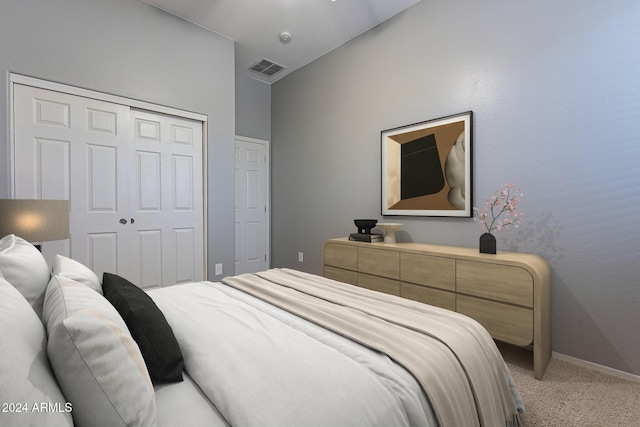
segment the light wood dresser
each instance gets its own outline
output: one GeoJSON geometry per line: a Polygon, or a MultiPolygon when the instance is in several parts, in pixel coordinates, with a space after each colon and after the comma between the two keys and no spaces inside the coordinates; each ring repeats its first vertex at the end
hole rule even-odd
{"type": "Polygon", "coordinates": [[[541,380],[551,356],[551,277],[550,267],[544,259],[537,255],[520,253],[500,252],[494,255],[480,254],[477,249],[414,243],[368,243],[349,241],[346,237],[325,241],[323,253],[323,276],[359,286],[396,295],[459,312],[475,319],[486,328],[494,339],[520,346],[533,345],[534,377],[541,380]]]}

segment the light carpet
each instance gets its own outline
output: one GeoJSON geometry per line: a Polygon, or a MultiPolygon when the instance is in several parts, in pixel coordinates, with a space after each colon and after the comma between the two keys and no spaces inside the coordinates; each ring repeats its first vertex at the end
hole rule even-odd
{"type": "Polygon", "coordinates": [[[509,367],[526,406],[526,413],[521,416],[522,427],[544,427],[548,426],[571,427],[640,427],[640,383],[624,379],[584,367],[562,360],[552,358],[542,380],[536,380],[533,376],[533,356],[530,350],[500,343],[499,347],[509,367]]]}

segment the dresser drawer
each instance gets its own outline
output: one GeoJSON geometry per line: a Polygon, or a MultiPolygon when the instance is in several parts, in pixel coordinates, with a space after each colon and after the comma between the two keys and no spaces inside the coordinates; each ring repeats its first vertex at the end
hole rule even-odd
{"type": "Polygon", "coordinates": [[[400,296],[409,299],[425,303],[431,305],[455,311],[456,307],[456,298],[455,293],[413,284],[402,282],[400,284],[400,296]]]}
{"type": "Polygon", "coordinates": [[[456,311],[466,315],[476,320],[486,328],[494,339],[520,346],[527,346],[533,342],[533,310],[528,308],[520,307],[480,299],[457,294],[456,299],[456,311]]]}
{"type": "Polygon", "coordinates": [[[360,247],[358,250],[357,264],[359,272],[395,279],[399,279],[399,254],[398,252],[381,249],[365,248],[360,247]]]}
{"type": "Polygon", "coordinates": [[[456,266],[457,292],[527,307],[533,307],[533,278],[529,272],[520,267],[463,260],[458,260],[456,266]]]}
{"type": "Polygon", "coordinates": [[[324,268],[324,277],[353,285],[357,285],[358,279],[358,273],[355,271],[338,268],[326,265],[324,268]]]}
{"type": "Polygon", "coordinates": [[[358,273],[358,286],[377,291],[398,296],[400,295],[400,286],[398,281],[377,276],[367,275],[369,274],[358,273]]]}
{"type": "Polygon", "coordinates": [[[357,270],[357,249],[356,247],[339,244],[330,243],[326,243],[324,249],[324,264],[351,270],[357,270]]]}
{"type": "Polygon", "coordinates": [[[400,253],[400,269],[401,273],[400,278],[403,282],[409,282],[452,291],[455,291],[455,286],[456,280],[455,259],[408,253],[400,253]]]}

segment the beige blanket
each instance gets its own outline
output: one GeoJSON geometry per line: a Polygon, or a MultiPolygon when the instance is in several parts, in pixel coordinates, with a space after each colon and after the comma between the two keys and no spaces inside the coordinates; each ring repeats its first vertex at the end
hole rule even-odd
{"type": "Polygon", "coordinates": [[[431,404],[440,425],[444,427],[473,426],[493,427],[519,425],[516,406],[509,387],[507,367],[488,332],[474,320],[454,312],[381,293],[371,291],[310,274],[287,269],[274,269],[260,273],[224,278],[224,283],[248,293],[371,348],[383,352],[410,371],[420,383],[431,404]]]}

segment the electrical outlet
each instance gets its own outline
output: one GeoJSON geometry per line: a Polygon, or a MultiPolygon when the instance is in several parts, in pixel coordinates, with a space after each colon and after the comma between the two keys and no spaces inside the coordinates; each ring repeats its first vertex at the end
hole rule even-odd
{"type": "Polygon", "coordinates": [[[215,264],[215,275],[221,275],[222,273],[222,265],[220,262],[219,264],[215,264]]]}
{"type": "Polygon", "coordinates": [[[303,262],[304,255],[303,252],[299,252],[298,255],[298,260],[299,262],[303,262]]]}

